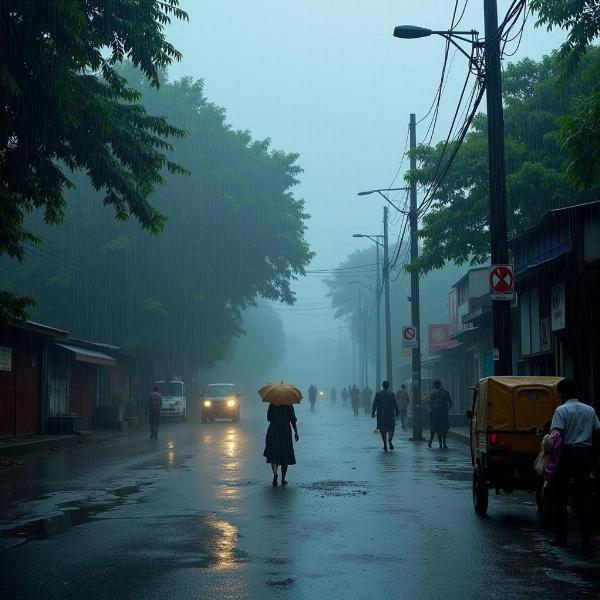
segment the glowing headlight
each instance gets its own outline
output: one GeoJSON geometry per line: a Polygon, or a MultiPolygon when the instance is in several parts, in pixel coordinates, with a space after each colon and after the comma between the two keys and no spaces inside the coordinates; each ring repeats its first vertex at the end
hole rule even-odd
{"type": "Polygon", "coordinates": [[[207,407],[208,407],[212,406],[212,402],[209,400],[205,400],[204,402],[204,406],[207,407]]]}
{"type": "Polygon", "coordinates": [[[235,400],[231,399],[230,399],[226,401],[226,405],[229,407],[231,407],[235,406],[236,402],[235,400]]]}

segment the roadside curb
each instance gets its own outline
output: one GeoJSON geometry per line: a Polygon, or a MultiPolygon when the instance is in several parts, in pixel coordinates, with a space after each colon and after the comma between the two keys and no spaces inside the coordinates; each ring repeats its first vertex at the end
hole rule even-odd
{"type": "Polygon", "coordinates": [[[447,437],[456,441],[469,445],[470,443],[470,438],[468,434],[450,429],[448,432],[447,437]]]}
{"type": "Polygon", "coordinates": [[[84,441],[88,436],[81,436],[77,434],[61,435],[40,439],[33,439],[19,440],[4,446],[0,445],[0,457],[9,458],[15,457],[52,449],[51,448],[72,446],[84,441]]]}

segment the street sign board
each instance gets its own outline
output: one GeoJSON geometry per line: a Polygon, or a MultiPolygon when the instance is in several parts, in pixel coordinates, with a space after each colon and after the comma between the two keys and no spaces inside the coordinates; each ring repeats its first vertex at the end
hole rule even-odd
{"type": "Polygon", "coordinates": [[[402,326],[402,348],[418,348],[417,329],[413,326],[402,326]]]}
{"type": "Polygon", "coordinates": [[[512,300],[514,293],[514,275],[512,265],[501,264],[503,265],[492,265],[489,270],[489,283],[490,295],[492,300],[512,300]]]}
{"type": "Polygon", "coordinates": [[[450,328],[449,324],[431,324],[428,326],[429,340],[429,353],[435,353],[450,347],[450,328]]]}

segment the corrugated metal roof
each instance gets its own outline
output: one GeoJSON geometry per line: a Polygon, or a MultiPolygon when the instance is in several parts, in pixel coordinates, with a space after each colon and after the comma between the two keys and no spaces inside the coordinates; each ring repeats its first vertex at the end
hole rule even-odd
{"type": "Polygon", "coordinates": [[[116,366],[116,360],[112,357],[103,353],[68,344],[58,343],[55,345],[74,353],[77,361],[103,365],[106,366],[116,366]]]}

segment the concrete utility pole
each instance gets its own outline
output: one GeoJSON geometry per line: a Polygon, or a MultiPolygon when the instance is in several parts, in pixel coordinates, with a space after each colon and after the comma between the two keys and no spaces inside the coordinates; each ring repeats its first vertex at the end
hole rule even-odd
{"type": "Polygon", "coordinates": [[[384,242],[384,257],[383,272],[385,300],[385,317],[386,339],[386,377],[390,385],[390,389],[393,389],[392,356],[391,333],[390,298],[389,275],[390,270],[388,249],[388,206],[383,206],[384,242]]]}
{"type": "MultiPolygon", "coordinates": [[[[411,274],[411,325],[416,328],[417,347],[412,349],[412,396],[413,430],[412,441],[422,441],[422,406],[421,383],[421,337],[420,314],[420,286],[418,269],[412,269],[411,274]]],[[[410,186],[410,218],[411,240],[411,263],[415,263],[419,259],[418,235],[417,186],[413,175],[410,186]]],[[[410,114],[410,172],[414,175],[417,167],[416,154],[416,119],[415,114],[410,114]]]]}
{"type": "Polygon", "coordinates": [[[376,326],[376,364],[375,391],[378,391],[381,387],[381,309],[381,290],[380,257],[380,244],[376,243],[376,250],[377,273],[376,280],[376,301],[377,305],[376,326]]]}
{"type": "MultiPolygon", "coordinates": [[[[485,72],[488,130],[490,215],[491,264],[508,264],[506,189],[505,156],[500,51],[500,37],[498,33],[498,21],[497,0],[484,0],[485,38],[485,72]]],[[[498,351],[498,359],[494,364],[494,374],[499,375],[512,375],[511,311],[510,300],[492,301],[493,321],[493,337],[494,349],[498,351]]]]}

